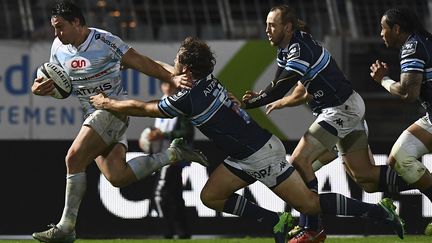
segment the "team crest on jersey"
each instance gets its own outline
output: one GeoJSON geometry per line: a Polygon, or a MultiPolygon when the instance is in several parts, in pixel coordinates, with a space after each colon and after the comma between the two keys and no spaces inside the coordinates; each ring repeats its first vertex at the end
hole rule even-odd
{"type": "Polygon", "coordinates": [[[300,48],[299,43],[295,43],[290,46],[288,51],[286,55],[286,60],[295,59],[293,58],[298,58],[300,55],[300,48]]]}
{"type": "Polygon", "coordinates": [[[185,95],[190,91],[184,89],[179,91],[178,92],[171,96],[169,97],[174,101],[176,101],[185,95]]]}
{"type": "Polygon", "coordinates": [[[405,58],[407,56],[414,54],[416,52],[417,42],[418,41],[413,41],[405,44],[404,45],[402,48],[401,53],[401,58],[405,58]]]}

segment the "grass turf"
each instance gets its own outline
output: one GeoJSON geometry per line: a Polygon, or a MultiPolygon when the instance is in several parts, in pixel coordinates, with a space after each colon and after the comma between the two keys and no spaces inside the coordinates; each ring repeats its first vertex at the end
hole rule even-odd
{"type": "MultiPolygon", "coordinates": [[[[75,243],[272,243],[275,241],[270,238],[221,238],[217,239],[203,239],[181,240],[174,240],[152,239],[120,239],[100,240],[78,239],[75,243]]],[[[406,236],[404,240],[400,240],[395,236],[387,236],[353,237],[334,237],[330,236],[326,241],[326,243],[341,243],[345,242],[354,243],[421,243],[432,242],[432,237],[428,236],[406,236]]],[[[37,243],[37,241],[33,240],[0,240],[0,243],[37,243]]]]}

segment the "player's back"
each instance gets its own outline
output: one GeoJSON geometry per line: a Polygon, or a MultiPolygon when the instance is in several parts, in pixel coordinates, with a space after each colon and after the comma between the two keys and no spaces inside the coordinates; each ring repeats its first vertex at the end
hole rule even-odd
{"type": "Polygon", "coordinates": [[[257,151],[269,140],[272,135],[267,131],[259,126],[248,114],[229,99],[227,91],[218,80],[213,77],[213,74],[196,82],[191,90],[184,90],[159,102],[159,108],[166,114],[171,117],[183,114],[191,120],[192,124],[196,126],[201,132],[218,145],[222,150],[235,159],[242,159],[251,155],[257,151]]]}

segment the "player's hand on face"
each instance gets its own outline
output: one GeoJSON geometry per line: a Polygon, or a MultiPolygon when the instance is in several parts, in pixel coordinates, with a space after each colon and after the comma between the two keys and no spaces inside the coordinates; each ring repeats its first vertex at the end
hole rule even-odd
{"type": "Polygon", "coordinates": [[[266,113],[267,115],[271,113],[273,110],[280,109],[283,107],[281,103],[281,100],[276,100],[278,101],[275,101],[267,105],[266,106],[266,113]]]}
{"type": "Polygon", "coordinates": [[[242,98],[242,101],[245,102],[258,96],[260,96],[258,95],[260,94],[253,91],[250,90],[246,91],[242,98]]]}
{"type": "Polygon", "coordinates": [[[96,95],[90,97],[90,101],[91,105],[97,109],[104,109],[103,105],[104,105],[105,100],[106,96],[104,93],[100,93],[96,95]]]}
{"type": "Polygon", "coordinates": [[[172,81],[174,84],[176,88],[181,89],[188,89],[192,88],[193,84],[193,82],[192,77],[187,73],[183,73],[185,74],[176,75],[172,77],[172,81]]]}
{"type": "Polygon", "coordinates": [[[42,96],[51,95],[54,93],[54,87],[55,89],[54,83],[52,79],[48,79],[44,81],[43,82],[43,77],[40,77],[35,79],[31,88],[32,93],[36,95],[42,96]]]}
{"type": "Polygon", "coordinates": [[[370,67],[371,72],[370,75],[376,82],[380,83],[384,76],[388,75],[388,65],[385,63],[378,60],[376,60],[370,67]]]}

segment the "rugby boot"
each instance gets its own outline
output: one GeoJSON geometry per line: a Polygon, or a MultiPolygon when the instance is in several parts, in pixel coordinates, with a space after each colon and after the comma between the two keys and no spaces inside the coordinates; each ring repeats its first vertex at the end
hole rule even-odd
{"type": "Polygon", "coordinates": [[[287,239],[291,239],[292,238],[301,232],[304,229],[301,226],[297,225],[295,227],[288,232],[287,239]]]}
{"type": "Polygon", "coordinates": [[[287,242],[288,243],[321,243],[325,242],[326,238],[326,234],[323,228],[320,232],[317,232],[312,230],[306,229],[304,229],[300,231],[300,232],[287,242]]]}
{"type": "Polygon", "coordinates": [[[192,149],[187,146],[185,140],[182,138],[176,138],[171,142],[170,146],[167,150],[173,154],[175,156],[172,160],[172,164],[174,164],[178,162],[183,160],[196,162],[206,167],[210,164],[206,157],[201,151],[192,149]]]}
{"type": "Polygon", "coordinates": [[[430,222],[426,227],[424,233],[424,234],[428,236],[432,236],[432,222],[430,222]]]}
{"type": "Polygon", "coordinates": [[[75,231],[71,232],[72,233],[67,233],[59,229],[56,225],[52,224],[51,224],[47,226],[51,228],[47,230],[42,232],[36,232],[32,234],[32,237],[37,240],[41,242],[52,243],[72,243],[75,241],[76,237],[75,231]]]}
{"type": "Polygon", "coordinates": [[[384,220],[384,222],[390,225],[398,236],[398,237],[402,239],[404,238],[405,230],[405,225],[403,221],[400,217],[395,211],[396,207],[391,199],[387,198],[383,198],[378,204],[380,206],[386,211],[387,215],[387,216],[384,220]]]}
{"type": "Polygon", "coordinates": [[[288,232],[290,228],[291,228],[293,224],[293,220],[292,215],[288,212],[282,212],[284,213],[279,213],[279,220],[277,224],[273,227],[273,233],[275,241],[275,243],[286,243],[288,232]]]}

